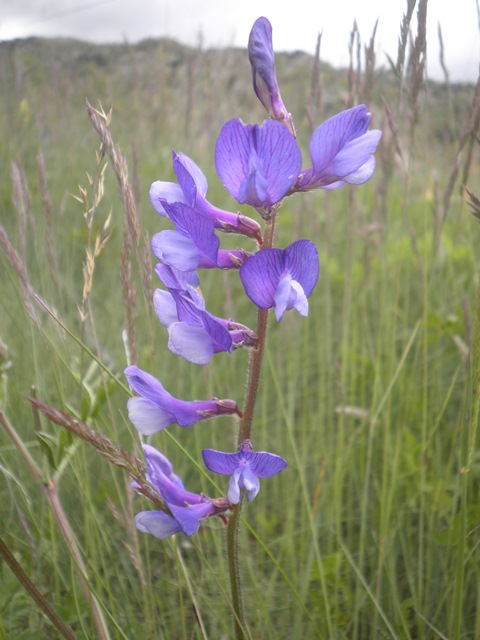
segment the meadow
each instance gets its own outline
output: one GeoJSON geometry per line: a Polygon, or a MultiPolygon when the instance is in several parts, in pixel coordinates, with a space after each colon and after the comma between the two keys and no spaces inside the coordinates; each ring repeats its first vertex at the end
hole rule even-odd
{"type": "MultiPolygon", "coordinates": [[[[409,41],[406,21],[400,29],[399,55],[388,67],[374,58],[374,38],[352,29],[350,69],[336,69],[301,52],[276,55],[282,97],[293,115],[305,164],[313,128],[342,109],[365,102],[373,115],[372,125],[383,131],[374,177],[362,187],[308,193],[286,199],[278,217],[276,244],[283,247],[293,238],[309,238],[318,248],[321,270],[307,319],[290,312],[278,323],[271,317],[255,419],[255,448],[274,451],[289,461],[287,470],[265,482],[254,504],[245,504],[239,542],[248,638],[394,639],[480,638],[480,467],[478,423],[480,416],[480,302],[478,291],[480,164],[479,151],[480,85],[443,83],[425,82],[424,66],[427,46],[420,29],[409,41]]],[[[122,370],[133,361],[159,379],[178,398],[226,397],[242,402],[248,353],[218,354],[213,364],[197,368],[171,354],[151,301],[156,282],[148,239],[166,225],[149,204],[148,190],[153,180],[174,180],[170,149],[186,153],[201,166],[209,181],[209,200],[228,211],[238,208],[215,175],[213,145],[224,122],[233,117],[260,123],[266,117],[252,90],[246,50],[206,51],[166,41],[146,41],[137,45],[92,45],[74,41],[34,39],[0,43],[0,225],[0,544],[0,640],[52,638],[181,639],[232,638],[232,611],[225,558],[224,527],[218,518],[208,520],[192,539],[178,536],[162,541],[135,531],[133,514],[149,507],[131,488],[128,475],[60,426],[46,419],[27,399],[32,396],[80,420],[130,452],[139,449],[139,436],[127,416],[128,387],[122,370]],[[113,112],[107,124],[115,146],[101,145],[84,108],[86,97],[95,109],[113,112]],[[56,629],[37,595],[45,600],[68,629],[56,629]]],[[[226,479],[207,472],[199,465],[202,447],[225,447],[225,431],[233,436],[232,418],[225,416],[188,430],[172,426],[153,441],[174,463],[186,486],[212,494],[212,482],[226,491],[226,479]]],[[[254,326],[256,313],[235,273],[202,273],[202,288],[211,312],[254,326]]],[[[221,244],[236,248],[240,239],[228,236],[221,244]]]]}

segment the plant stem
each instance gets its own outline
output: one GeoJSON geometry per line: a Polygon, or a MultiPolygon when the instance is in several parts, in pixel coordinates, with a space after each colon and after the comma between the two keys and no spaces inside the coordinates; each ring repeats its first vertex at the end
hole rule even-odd
{"type": "MultiPolygon", "coordinates": [[[[250,437],[257,394],[265,345],[268,322],[268,309],[263,309],[259,308],[257,315],[257,343],[256,347],[250,350],[250,358],[247,379],[247,388],[243,415],[239,422],[238,447],[246,440],[250,437]]],[[[275,222],[275,215],[266,222],[264,238],[264,242],[261,250],[272,247],[273,241],[275,222]]]]}
{"type": "MultiPolygon", "coordinates": [[[[258,309],[257,316],[257,346],[250,350],[250,357],[247,378],[247,386],[244,409],[242,417],[239,421],[238,448],[246,440],[250,438],[264,351],[268,324],[268,309],[258,309]]],[[[246,627],[244,617],[238,558],[238,534],[241,508],[244,492],[242,491],[240,503],[233,507],[233,512],[229,520],[227,535],[227,554],[232,597],[232,602],[235,619],[234,623],[236,640],[244,640],[246,627]]],[[[261,250],[272,247],[274,234],[276,209],[271,218],[266,221],[264,239],[261,250]]]]}
{"type": "Polygon", "coordinates": [[[235,640],[244,640],[246,636],[244,631],[245,626],[240,578],[239,572],[238,551],[238,536],[241,508],[243,497],[243,492],[239,504],[235,505],[229,521],[227,533],[227,554],[232,596],[232,602],[234,613],[234,618],[235,640]]]}

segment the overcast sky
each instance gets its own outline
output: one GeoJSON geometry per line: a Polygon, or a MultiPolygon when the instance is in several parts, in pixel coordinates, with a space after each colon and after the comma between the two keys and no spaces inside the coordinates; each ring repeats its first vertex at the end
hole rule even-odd
{"type": "MultiPolygon", "coordinates": [[[[386,52],[396,60],[396,55],[400,23],[407,4],[406,0],[302,0],[130,0],[0,0],[0,40],[26,37],[31,35],[72,37],[95,42],[113,42],[126,41],[133,43],[145,38],[167,36],[193,46],[198,45],[201,36],[203,47],[246,46],[249,31],[255,19],[261,15],[268,17],[273,27],[274,48],[278,51],[303,50],[313,54],[318,33],[322,32],[321,57],[336,66],[346,66],[348,62],[348,42],[353,20],[357,20],[363,42],[367,43],[378,17],[379,21],[377,32],[377,60],[380,65],[386,65],[386,52]]],[[[438,23],[442,29],[446,63],[452,80],[477,80],[480,59],[479,0],[428,0],[428,73],[430,78],[443,79],[439,62],[438,23]]]]}

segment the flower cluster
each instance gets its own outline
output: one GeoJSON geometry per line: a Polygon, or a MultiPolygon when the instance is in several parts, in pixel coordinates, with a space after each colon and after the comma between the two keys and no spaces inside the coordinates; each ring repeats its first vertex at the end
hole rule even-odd
{"type": "MultiPolygon", "coordinates": [[[[273,229],[277,213],[285,196],[316,189],[335,189],[347,184],[358,185],[372,177],[375,166],[373,155],[381,135],[379,130],[368,130],[371,117],[365,104],[346,110],[327,120],[314,131],[310,143],[311,167],[302,170],[302,155],[296,141],[292,118],[282,100],[276,76],[270,22],[260,17],[252,27],[248,48],[254,91],[271,118],[260,124],[244,124],[238,117],[223,125],[215,146],[215,166],[223,185],[238,203],[250,205],[265,223],[264,236],[260,222],[239,213],[219,209],[207,200],[208,183],[204,174],[194,161],[183,153],[171,152],[177,183],[155,181],[150,188],[151,203],[158,214],[169,219],[174,228],[160,231],[152,237],[152,250],[158,261],[155,272],[163,286],[154,292],[154,308],[160,322],[168,331],[168,349],[195,365],[206,365],[216,353],[246,348],[255,353],[262,349],[265,336],[232,319],[219,318],[208,311],[199,286],[198,269],[223,269],[237,271],[246,294],[262,314],[273,308],[278,322],[290,308],[307,317],[308,300],[320,275],[317,249],[309,239],[299,239],[285,248],[273,248],[273,229]],[[256,243],[252,248],[232,250],[221,249],[219,233],[234,233],[256,243]]],[[[142,511],[135,518],[137,528],[162,539],[179,532],[189,536],[196,532],[202,520],[212,516],[222,516],[239,503],[243,492],[251,502],[260,490],[259,478],[268,478],[287,467],[284,459],[274,453],[253,451],[249,427],[236,452],[225,452],[207,449],[202,452],[204,463],[211,472],[230,475],[227,496],[214,499],[187,491],[166,458],[149,444],[143,447],[149,480],[165,501],[165,511],[142,511]]],[[[187,401],[173,398],[153,376],[134,365],[124,371],[136,396],[128,400],[129,419],[142,434],[149,436],[173,424],[188,428],[202,420],[221,415],[237,416],[241,423],[244,417],[234,400],[218,399],[187,401]]]]}

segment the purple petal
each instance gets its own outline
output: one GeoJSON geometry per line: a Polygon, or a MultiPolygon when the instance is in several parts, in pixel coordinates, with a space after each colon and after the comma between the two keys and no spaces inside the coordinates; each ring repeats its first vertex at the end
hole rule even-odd
{"type": "Polygon", "coordinates": [[[152,250],[156,257],[163,263],[173,267],[181,271],[193,271],[198,267],[200,260],[200,253],[198,248],[191,238],[185,236],[177,231],[171,230],[166,230],[154,235],[151,241],[152,250]]]}
{"type": "Polygon", "coordinates": [[[169,505],[172,514],[186,536],[191,536],[196,533],[203,519],[211,515],[215,515],[215,508],[212,501],[207,501],[202,503],[189,506],[183,506],[169,505]]]}
{"type": "Polygon", "coordinates": [[[152,375],[142,370],[134,364],[125,369],[124,373],[128,378],[128,382],[132,389],[139,395],[147,399],[156,404],[167,405],[173,398],[163,387],[159,381],[152,375]]]}
{"type": "Polygon", "coordinates": [[[287,274],[281,278],[274,296],[274,300],[275,312],[277,321],[280,321],[285,311],[289,309],[295,308],[299,314],[305,317],[308,315],[308,300],[301,285],[291,278],[290,274],[287,274]]]}
{"type": "Polygon", "coordinates": [[[213,355],[214,351],[211,337],[204,328],[200,326],[196,326],[183,322],[178,322],[170,325],[168,347],[172,353],[182,357],[193,364],[204,365],[208,363],[213,355]]]}
{"type": "MultiPolygon", "coordinates": [[[[193,207],[195,206],[197,192],[204,197],[208,189],[208,183],[206,177],[196,163],[183,153],[176,153],[172,150],[173,166],[178,181],[186,197],[187,204],[193,207]]],[[[181,203],[186,200],[180,200],[181,203]]]]}
{"type": "Polygon", "coordinates": [[[177,270],[167,265],[161,264],[157,264],[155,267],[155,272],[163,284],[169,289],[174,289],[185,290],[191,288],[197,288],[199,285],[199,280],[195,271],[185,272],[177,270]]]}
{"type": "Polygon", "coordinates": [[[150,511],[144,511],[135,515],[135,524],[138,530],[145,533],[148,533],[159,539],[164,539],[181,531],[181,527],[176,520],[165,513],[160,511],[150,511]]]}
{"type": "Polygon", "coordinates": [[[169,410],[142,397],[131,397],[127,402],[128,416],[133,425],[144,435],[151,435],[176,422],[175,416],[169,410]]]}
{"type": "Polygon", "coordinates": [[[242,282],[248,297],[259,307],[264,309],[271,308],[274,304],[274,297],[277,286],[284,270],[283,249],[264,249],[251,256],[241,267],[239,273],[242,282]]]}
{"type": "Polygon", "coordinates": [[[247,497],[250,502],[255,498],[258,493],[260,489],[260,484],[258,478],[247,464],[242,471],[240,482],[240,487],[247,491],[247,497]]]}
{"type": "Polygon", "coordinates": [[[241,471],[238,467],[230,478],[228,491],[227,493],[227,497],[230,503],[235,504],[239,504],[241,495],[240,492],[240,486],[239,484],[241,475],[241,471]]]}
{"type": "Polygon", "coordinates": [[[247,203],[258,208],[270,206],[280,200],[295,183],[301,168],[301,154],[292,135],[278,122],[270,120],[264,122],[262,126],[254,125],[244,125],[238,118],[225,124],[216,143],[215,160],[217,171],[225,187],[238,202],[247,203]]]}
{"type": "Polygon", "coordinates": [[[333,162],[340,150],[349,142],[363,135],[367,130],[371,117],[365,105],[357,105],[359,106],[344,111],[332,117],[317,127],[312,136],[310,143],[310,152],[315,173],[320,173],[333,162]]]}
{"type": "Polygon", "coordinates": [[[381,136],[381,131],[377,130],[373,130],[367,132],[361,136],[350,141],[339,151],[329,168],[329,171],[333,176],[344,177],[354,173],[370,159],[377,146],[381,136]]]}
{"type": "Polygon", "coordinates": [[[181,188],[178,184],[169,182],[157,181],[151,185],[149,194],[151,202],[155,210],[162,216],[167,216],[167,212],[163,206],[164,202],[186,202],[186,199],[181,188]]]}
{"type": "Polygon", "coordinates": [[[252,70],[252,80],[254,89],[258,98],[269,113],[273,113],[271,98],[272,91],[278,90],[275,69],[274,56],[272,40],[272,28],[270,23],[265,17],[260,17],[255,22],[250,33],[248,45],[248,52],[252,70]]]}
{"type": "Polygon", "coordinates": [[[280,456],[266,452],[252,452],[248,454],[248,461],[250,468],[255,475],[264,478],[270,477],[285,469],[287,465],[286,461],[280,456]]]}
{"type": "Polygon", "coordinates": [[[164,455],[151,445],[143,444],[142,447],[143,452],[146,462],[148,475],[151,483],[155,485],[160,476],[165,476],[168,478],[178,486],[183,489],[183,483],[180,477],[175,474],[171,463],[164,455]]]}
{"type": "Polygon", "coordinates": [[[376,163],[375,159],[372,155],[361,167],[349,175],[345,176],[345,182],[356,185],[357,184],[362,184],[369,180],[373,174],[375,169],[376,163]]]}
{"type": "Polygon", "coordinates": [[[237,453],[227,453],[210,449],[201,450],[206,467],[211,471],[220,474],[229,475],[233,473],[238,466],[241,459],[241,454],[237,453]]]}
{"type": "Polygon", "coordinates": [[[206,218],[187,205],[181,203],[165,204],[165,209],[173,222],[178,232],[184,236],[191,239],[197,248],[201,259],[199,259],[199,266],[206,267],[216,267],[219,240],[214,232],[214,225],[206,218]]]}
{"type": "Polygon", "coordinates": [[[178,321],[177,307],[174,298],[170,293],[160,289],[156,289],[153,297],[155,313],[163,326],[167,327],[171,324],[178,321]]]}
{"type": "Polygon", "coordinates": [[[292,279],[300,283],[307,297],[312,293],[318,279],[319,271],[319,266],[318,253],[314,244],[308,240],[301,239],[289,245],[284,251],[285,270],[291,275],[292,279]]]}

